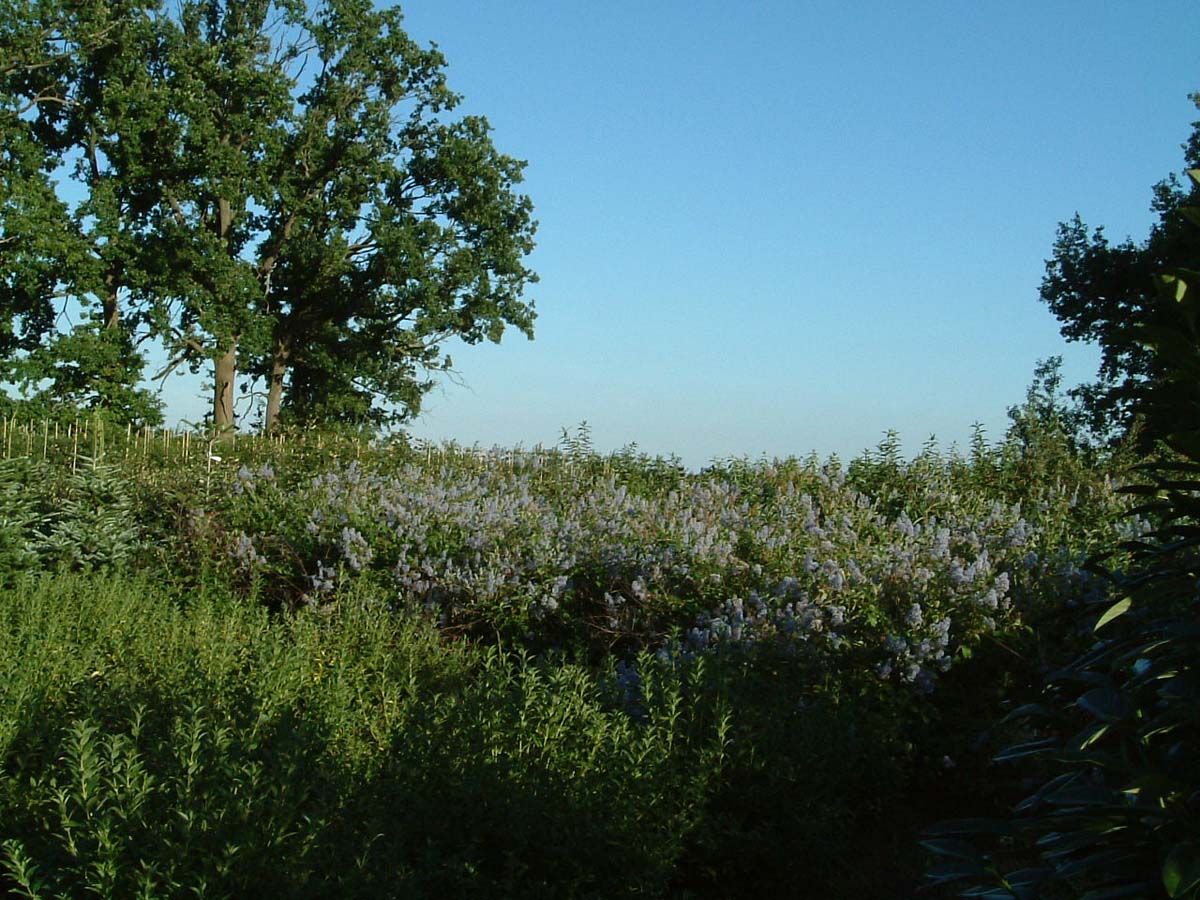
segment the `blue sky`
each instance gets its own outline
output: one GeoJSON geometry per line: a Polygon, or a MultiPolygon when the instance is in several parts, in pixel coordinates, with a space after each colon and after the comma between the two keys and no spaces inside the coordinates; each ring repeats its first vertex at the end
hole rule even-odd
{"type": "Polygon", "coordinates": [[[896,428],[910,454],[933,434],[944,447],[967,442],[973,421],[1000,437],[1007,407],[1021,401],[1037,360],[1062,353],[1068,381],[1086,380],[1095,371],[1095,351],[1065,344],[1037,292],[1058,223],[1078,213],[1116,238],[1146,235],[1151,185],[1182,166],[1181,145],[1198,115],[1187,94],[1200,88],[1195,52],[1200,6],[1193,2],[1024,3],[926,2],[583,2],[579,0],[412,0],[402,4],[410,36],[436,42],[447,57],[449,84],[466,97],[461,111],[488,116],[498,148],[529,163],[525,185],[540,223],[532,267],[538,272],[536,340],[511,332],[500,345],[448,345],[459,376],[431,392],[413,435],[482,446],[555,444],[563,429],[587,420],[597,447],[608,451],[634,441],[647,453],[676,453],[692,467],[726,455],[856,454],[896,428]]]}

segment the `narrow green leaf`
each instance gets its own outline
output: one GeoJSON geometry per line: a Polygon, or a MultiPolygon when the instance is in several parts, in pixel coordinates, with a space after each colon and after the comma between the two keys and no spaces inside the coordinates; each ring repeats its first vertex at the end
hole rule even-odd
{"type": "Polygon", "coordinates": [[[1090,725],[1071,738],[1066,745],[1069,750],[1081,751],[1090,746],[1107,732],[1111,726],[1108,722],[1100,722],[1090,725]]]}
{"type": "Polygon", "coordinates": [[[927,870],[926,877],[937,882],[944,882],[958,880],[964,878],[978,878],[989,875],[987,868],[981,863],[965,859],[957,859],[936,865],[927,870]]]}
{"type": "Polygon", "coordinates": [[[1035,703],[1026,703],[1012,710],[1001,719],[1001,723],[1006,723],[1017,719],[1031,717],[1046,718],[1054,715],[1054,711],[1043,704],[1035,703]]]}
{"type": "Polygon", "coordinates": [[[964,841],[951,838],[941,838],[929,840],[921,840],[920,845],[940,856],[946,856],[974,861],[982,864],[985,859],[984,855],[974,846],[964,841]]]}
{"type": "Polygon", "coordinates": [[[968,819],[948,820],[936,823],[925,830],[923,834],[933,837],[960,835],[995,834],[1000,835],[1009,835],[1013,833],[1014,826],[1005,820],[984,818],[966,818],[968,819]]]}
{"type": "Polygon", "coordinates": [[[1093,628],[1093,632],[1097,631],[1113,620],[1127,612],[1132,607],[1132,598],[1126,597],[1121,600],[1111,605],[1099,619],[1093,628]]]}
{"type": "Polygon", "coordinates": [[[1101,687],[1089,691],[1077,699],[1075,705],[1099,719],[1108,723],[1118,722],[1131,714],[1133,706],[1128,699],[1119,691],[1106,687],[1101,687]]]}
{"type": "Polygon", "coordinates": [[[1059,746],[1059,742],[1052,739],[1039,739],[1018,744],[1005,748],[994,756],[993,760],[998,762],[1015,760],[1031,756],[1043,755],[1048,751],[1055,749],[1059,746]]]}
{"type": "Polygon", "coordinates": [[[1174,898],[1183,897],[1200,886],[1200,847],[1196,843],[1189,842],[1176,845],[1168,856],[1162,867],[1162,881],[1169,897],[1174,898]]]}

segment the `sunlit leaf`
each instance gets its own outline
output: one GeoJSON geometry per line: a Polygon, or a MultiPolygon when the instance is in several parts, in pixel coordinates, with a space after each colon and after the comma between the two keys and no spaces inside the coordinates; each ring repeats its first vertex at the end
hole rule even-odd
{"type": "Polygon", "coordinates": [[[1099,619],[1093,628],[1093,631],[1097,631],[1113,620],[1127,612],[1132,607],[1132,598],[1125,597],[1108,608],[1104,614],[1099,619]]]}

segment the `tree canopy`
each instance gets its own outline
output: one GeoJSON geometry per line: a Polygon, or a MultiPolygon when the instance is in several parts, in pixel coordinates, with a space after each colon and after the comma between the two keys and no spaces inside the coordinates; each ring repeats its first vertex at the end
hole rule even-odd
{"type": "Polygon", "coordinates": [[[0,41],[14,49],[0,69],[0,348],[6,361],[5,380],[51,396],[103,406],[131,420],[153,418],[158,407],[138,388],[147,341],[161,341],[170,359],[161,373],[212,366],[214,426],[234,426],[235,384],[257,378],[265,387],[265,428],[290,418],[386,422],[415,413],[433,372],[448,365],[442,347],[449,338],[499,341],[509,325],[531,336],[535,310],[523,292],[537,277],[524,263],[533,246],[532,204],[518,189],[525,164],[496,150],[486,118],[452,114],[462,99],[447,87],[444,59],[435,46],[421,47],[405,33],[399,8],[377,9],[370,0],[197,0],[104,2],[0,1],[0,41]],[[55,180],[72,183],[60,195],[55,180]]]}
{"type": "MultiPolygon", "coordinates": [[[[1200,233],[1188,223],[1184,210],[1200,203],[1200,190],[1193,182],[1173,176],[1155,186],[1152,208],[1159,218],[1143,242],[1110,243],[1102,227],[1091,230],[1078,215],[1060,226],[1041,288],[1041,297],[1062,324],[1061,332],[1069,341],[1096,342],[1102,353],[1097,380],[1075,390],[1085,424],[1095,436],[1106,437],[1129,432],[1148,384],[1164,377],[1161,360],[1140,338],[1146,328],[1159,329],[1176,327],[1179,313],[1156,286],[1155,276],[1165,270],[1192,265],[1200,253],[1200,233]]],[[[1184,145],[1186,169],[1200,168],[1200,122],[1195,122],[1189,141],[1184,145]]],[[[1191,97],[1200,109],[1200,93],[1191,97]]]]}

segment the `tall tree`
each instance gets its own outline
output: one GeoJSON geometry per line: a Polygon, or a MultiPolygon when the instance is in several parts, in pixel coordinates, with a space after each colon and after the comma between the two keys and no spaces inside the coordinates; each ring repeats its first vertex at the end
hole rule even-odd
{"type": "Polygon", "coordinates": [[[175,355],[173,362],[211,363],[213,376],[212,424],[220,432],[235,426],[234,395],[240,349],[253,351],[266,341],[270,330],[262,314],[275,257],[264,253],[266,216],[255,204],[270,195],[291,109],[295,76],[289,67],[300,53],[297,32],[304,27],[305,5],[301,0],[184,0],[173,17],[164,17],[160,24],[166,51],[164,82],[169,110],[156,139],[160,148],[159,199],[149,243],[159,267],[147,277],[147,291],[155,298],[153,328],[175,355]]]}
{"type": "MultiPolygon", "coordinates": [[[[1155,287],[1154,275],[1165,270],[1190,264],[1200,250],[1200,232],[1188,225],[1182,209],[1200,202],[1200,190],[1191,181],[1183,182],[1173,176],[1155,186],[1152,208],[1159,218],[1144,241],[1110,244],[1102,228],[1092,230],[1078,217],[1061,225],[1041,288],[1041,298],[1062,323],[1062,333],[1068,340],[1096,342],[1102,355],[1097,381],[1075,390],[1093,434],[1104,437],[1129,430],[1147,384],[1162,376],[1160,359],[1138,340],[1144,328],[1170,328],[1178,321],[1178,313],[1155,287]]],[[[1200,122],[1195,122],[1190,140],[1184,145],[1186,169],[1200,168],[1200,122]]],[[[1191,97],[1200,108],[1200,94],[1191,97]]]]}
{"type": "Polygon", "coordinates": [[[446,85],[443,56],[434,48],[421,48],[404,32],[399,9],[377,10],[369,0],[327,0],[307,10],[303,4],[223,4],[208,0],[200,27],[184,25],[173,89],[181,97],[207,97],[209,102],[178,103],[178,159],[202,164],[164,179],[166,202],[162,224],[163,293],[181,298],[180,315],[167,324],[183,357],[215,359],[214,423],[232,425],[233,386],[239,354],[248,372],[267,383],[266,428],[274,428],[285,408],[295,419],[332,418],[378,422],[416,410],[447,337],[499,340],[507,324],[532,334],[533,309],[521,293],[537,277],[522,264],[532,245],[531,203],[515,191],[524,165],[496,151],[482,117],[440,121],[460,100],[446,85]],[[211,53],[221,65],[205,69],[211,53]]]}
{"type": "Polygon", "coordinates": [[[0,250],[7,276],[0,293],[10,339],[4,349],[6,379],[23,385],[34,403],[51,412],[56,406],[101,408],[123,421],[147,423],[161,420],[159,403],[139,385],[144,362],[135,340],[138,318],[123,316],[137,278],[139,234],[148,207],[145,197],[145,166],[137,142],[154,120],[151,58],[146,53],[147,3],[44,2],[35,6],[7,4],[0,16],[0,34],[13,51],[0,74],[0,108],[3,154],[0,160],[0,250]],[[70,172],[83,199],[70,206],[59,197],[52,181],[65,170],[70,172]]]}
{"type": "Polygon", "coordinates": [[[273,273],[267,311],[273,325],[269,352],[256,359],[253,370],[268,382],[265,427],[273,429],[284,409],[295,419],[329,418],[377,422],[414,413],[430,383],[426,373],[441,367],[440,344],[449,337],[499,340],[507,324],[532,334],[533,309],[520,298],[525,286],[537,278],[522,263],[532,247],[531,203],[516,192],[524,165],[495,151],[486,119],[470,116],[446,124],[439,119],[461,101],[446,85],[443,56],[434,48],[422,49],[404,32],[399,9],[376,10],[368,0],[331,0],[310,24],[316,73],[299,99],[269,203],[271,231],[259,264],[273,273]]]}
{"type": "Polygon", "coordinates": [[[280,206],[295,224],[274,284],[272,353],[258,364],[269,384],[266,424],[272,428],[283,405],[295,418],[326,417],[379,420],[389,415],[388,403],[399,405],[398,415],[415,412],[429,380],[422,374],[441,365],[440,344],[451,335],[471,342],[500,339],[507,324],[532,333],[533,309],[521,299],[523,288],[537,277],[523,265],[534,232],[530,201],[516,192],[524,165],[494,150],[486,120],[475,116],[444,124],[436,117],[460,102],[446,87],[441,54],[417,47],[401,30],[398,10],[374,12],[361,0],[330,4],[319,32],[320,73],[304,98],[295,150],[284,163],[292,169],[277,182],[308,207],[301,213],[282,195],[280,206]],[[283,380],[290,371],[293,388],[285,392],[283,380]]]}
{"type": "Polygon", "coordinates": [[[498,340],[509,324],[531,335],[534,312],[521,293],[537,278],[524,264],[534,233],[530,200],[516,192],[524,164],[497,152],[483,117],[445,118],[460,101],[446,85],[443,56],[407,37],[398,8],[378,10],[367,0],[181,0],[166,6],[157,0],[0,0],[0,37],[15,50],[0,67],[0,248],[7,272],[0,286],[0,352],[27,383],[76,402],[90,393],[134,416],[132,385],[141,372],[140,342],[160,338],[172,356],[167,368],[213,366],[213,424],[221,431],[234,426],[234,387],[241,367],[267,384],[267,427],[282,415],[380,421],[416,410],[448,337],[498,340]],[[52,181],[68,171],[83,199],[64,204],[52,181]],[[60,327],[67,313],[83,319],[76,327],[60,327]]]}

